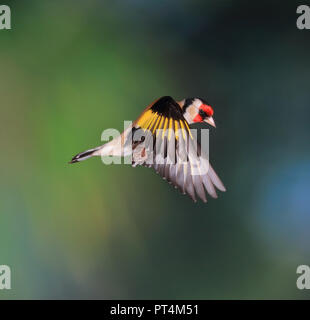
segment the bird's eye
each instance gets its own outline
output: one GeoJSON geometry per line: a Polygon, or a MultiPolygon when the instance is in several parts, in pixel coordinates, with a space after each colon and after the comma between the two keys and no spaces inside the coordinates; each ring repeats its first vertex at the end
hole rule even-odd
{"type": "Polygon", "coordinates": [[[201,109],[199,111],[199,115],[204,118],[206,117],[206,113],[201,109]]]}

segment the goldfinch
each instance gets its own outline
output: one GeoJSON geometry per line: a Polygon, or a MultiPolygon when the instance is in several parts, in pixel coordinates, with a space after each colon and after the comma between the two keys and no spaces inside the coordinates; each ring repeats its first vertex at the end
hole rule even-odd
{"type": "Polygon", "coordinates": [[[120,135],[109,142],[96,148],[85,151],[74,156],[69,163],[74,163],[82,161],[94,156],[112,156],[123,157],[130,156],[132,166],[140,165],[152,168],[176,188],[178,188],[182,193],[187,194],[196,202],[196,195],[203,201],[207,202],[205,191],[213,198],[217,198],[216,188],[223,192],[227,190],[211,166],[200,145],[195,138],[192,129],[188,126],[194,123],[207,123],[215,128],[215,123],[213,118],[214,110],[206,101],[200,98],[188,98],[178,102],[171,97],[165,96],[150,104],[132,124],[120,135]]]}

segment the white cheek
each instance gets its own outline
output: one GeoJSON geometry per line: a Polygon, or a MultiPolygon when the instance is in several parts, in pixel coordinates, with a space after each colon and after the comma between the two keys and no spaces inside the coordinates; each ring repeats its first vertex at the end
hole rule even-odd
{"type": "Polygon", "coordinates": [[[198,110],[199,108],[202,103],[200,100],[196,99],[193,103],[194,107],[195,106],[198,110]]]}
{"type": "Polygon", "coordinates": [[[191,124],[193,121],[193,119],[197,114],[196,108],[193,105],[187,108],[185,114],[184,112],[184,116],[188,123],[191,124]]]}

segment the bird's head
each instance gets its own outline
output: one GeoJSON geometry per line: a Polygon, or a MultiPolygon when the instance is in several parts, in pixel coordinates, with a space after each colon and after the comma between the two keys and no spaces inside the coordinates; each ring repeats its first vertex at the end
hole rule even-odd
{"type": "Polygon", "coordinates": [[[183,111],[183,115],[189,124],[196,123],[201,123],[205,122],[209,124],[214,127],[216,127],[213,117],[214,111],[212,107],[204,100],[200,98],[188,98],[183,100],[179,103],[183,111]]]}

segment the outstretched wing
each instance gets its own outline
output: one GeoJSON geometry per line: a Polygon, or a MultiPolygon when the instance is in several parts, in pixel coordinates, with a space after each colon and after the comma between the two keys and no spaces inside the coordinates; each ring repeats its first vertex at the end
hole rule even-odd
{"type": "Polygon", "coordinates": [[[226,191],[224,186],[210,165],[208,159],[202,154],[201,149],[194,134],[192,133],[179,105],[175,100],[170,97],[166,96],[159,99],[149,106],[135,122],[132,129],[133,165],[141,165],[151,167],[165,179],[172,184],[182,192],[187,194],[196,202],[196,194],[205,202],[207,201],[205,193],[205,189],[212,197],[217,198],[215,187],[222,191],[226,191]]]}

